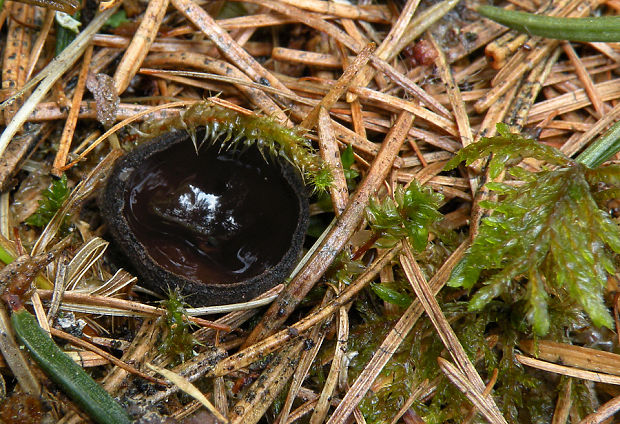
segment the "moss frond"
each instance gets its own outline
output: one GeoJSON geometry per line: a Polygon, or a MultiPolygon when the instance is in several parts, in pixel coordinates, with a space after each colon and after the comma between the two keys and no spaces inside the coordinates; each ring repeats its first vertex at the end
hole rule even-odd
{"type": "Polygon", "coordinates": [[[493,137],[485,138],[462,149],[447,163],[445,169],[448,170],[454,169],[460,163],[464,161],[468,165],[479,159],[488,157],[491,153],[493,156],[489,164],[489,171],[491,179],[497,177],[503,170],[507,164],[512,163],[526,157],[538,159],[555,165],[566,166],[573,162],[566,156],[555,148],[540,143],[534,140],[525,138],[518,134],[510,133],[508,126],[500,122],[496,127],[499,135],[493,137]]]}
{"type": "MultiPolygon", "coordinates": [[[[536,174],[524,174],[527,180],[516,190],[504,184],[490,184],[489,189],[495,189],[503,196],[499,202],[486,202],[484,206],[494,210],[493,215],[482,220],[479,233],[463,260],[455,268],[449,281],[450,286],[471,289],[484,271],[487,277],[482,288],[477,291],[470,302],[469,310],[480,310],[496,297],[511,297],[513,302],[525,301],[526,305],[526,318],[538,335],[546,335],[549,329],[548,303],[551,295],[568,298],[580,305],[588,314],[595,325],[613,327],[613,322],[603,298],[607,275],[616,272],[610,249],[620,254],[620,231],[608,214],[598,208],[592,193],[593,187],[600,182],[614,183],[620,170],[609,167],[593,170],[563,158],[560,152],[553,153],[547,146],[539,148],[529,148],[519,154],[547,160],[557,165],[569,165],[555,170],[546,169],[536,174]]],[[[503,136],[484,140],[485,147],[475,150],[482,155],[505,148],[507,138],[503,136]]],[[[458,157],[472,161],[476,158],[470,149],[458,157]]],[[[524,144],[523,139],[516,136],[517,144],[524,144]]],[[[502,160],[509,161],[505,154],[502,160]]]]}
{"type": "Polygon", "coordinates": [[[29,225],[37,227],[45,227],[56,213],[62,206],[64,202],[68,197],[70,193],[67,177],[64,173],[61,178],[53,180],[50,186],[42,192],[42,198],[39,202],[39,207],[31,216],[27,218],[25,222],[29,225]]]}
{"type": "Polygon", "coordinates": [[[179,362],[183,362],[194,355],[193,349],[198,343],[191,333],[191,325],[188,321],[185,309],[186,305],[182,297],[177,290],[170,290],[167,299],[161,302],[166,311],[163,324],[168,331],[160,348],[161,353],[170,355],[179,362]]]}
{"type": "Polygon", "coordinates": [[[332,173],[330,169],[324,162],[317,171],[316,173],[309,173],[307,178],[310,182],[316,192],[319,193],[327,192],[331,186],[333,182],[333,178],[332,173]]]}
{"type": "Polygon", "coordinates": [[[380,247],[391,247],[404,237],[408,237],[413,247],[418,251],[423,251],[427,244],[429,232],[432,226],[442,215],[437,211],[444,197],[427,187],[423,187],[418,183],[414,181],[406,190],[399,185],[395,190],[393,199],[389,197],[382,202],[371,199],[366,210],[366,215],[370,226],[377,236],[376,245],[380,247]]]}

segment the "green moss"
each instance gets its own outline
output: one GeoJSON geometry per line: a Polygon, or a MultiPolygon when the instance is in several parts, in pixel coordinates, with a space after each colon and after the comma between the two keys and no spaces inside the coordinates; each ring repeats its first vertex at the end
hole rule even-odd
{"type": "Polygon", "coordinates": [[[191,325],[188,321],[185,309],[186,305],[178,291],[174,290],[170,290],[167,300],[163,301],[162,306],[167,310],[163,321],[166,331],[166,335],[160,349],[161,352],[172,356],[179,362],[183,362],[194,355],[193,349],[198,343],[191,333],[191,325]]]}
{"type": "Polygon", "coordinates": [[[498,202],[480,202],[483,207],[493,210],[493,215],[482,220],[479,233],[463,259],[454,270],[447,285],[472,289],[482,276],[483,286],[477,290],[470,303],[470,311],[480,310],[497,297],[508,298],[510,303],[525,302],[525,316],[538,335],[548,334],[550,325],[548,306],[551,297],[576,302],[587,312],[595,325],[612,328],[613,322],[603,297],[607,276],[616,270],[611,252],[620,253],[620,230],[607,213],[598,208],[593,193],[601,182],[612,186],[620,181],[620,166],[614,165],[593,170],[571,160],[552,148],[514,134],[508,134],[500,127],[500,136],[484,139],[464,149],[448,165],[448,169],[462,160],[471,161],[493,153],[490,165],[492,176],[497,175],[507,164],[515,162],[526,156],[564,166],[556,169],[546,168],[534,175],[518,167],[510,168],[511,175],[522,182],[518,186],[501,183],[490,183],[486,186],[501,196],[498,202]]]}
{"type": "Polygon", "coordinates": [[[53,180],[50,186],[42,192],[42,198],[39,202],[39,206],[35,213],[28,217],[25,222],[29,225],[37,227],[45,227],[49,222],[57,211],[61,208],[64,202],[68,197],[70,193],[70,189],[68,187],[68,182],[66,174],[63,174],[62,178],[53,180]]]}
{"type": "MultiPolygon", "coordinates": [[[[438,296],[441,307],[469,357],[474,363],[484,381],[488,381],[494,370],[498,369],[498,377],[492,393],[504,415],[510,423],[546,423],[553,412],[558,389],[544,374],[523,366],[514,358],[519,340],[532,337],[529,327],[521,322],[520,305],[506,303],[500,299],[489,302],[481,311],[470,311],[466,301],[443,301],[455,297],[460,293],[446,287],[438,296]]],[[[436,390],[428,401],[414,403],[412,409],[428,423],[461,422],[472,407],[470,403],[440,371],[437,364],[437,357],[450,358],[430,321],[423,316],[408,335],[373,385],[373,390],[369,391],[359,406],[369,424],[389,422],[414,389],[425,380],[436,383],[436,390]]],[[[352,330],[349,351],[358,351],[358,356],[352,361],[349,374],[351,384],[356,379],[394,324],[397,317],[386,315],[368,300],[359,299],[355,306],[365,322],[352,330]]],[[[550,339],[561,341],[568,332],[582,327],[585,323],[583,314],[576,308],[551,300],[548,312],[553,320],[549,331],[550,339]]]]}
{"type": "Polygon", "coordinates": [[[376,236],[376,245],[383,248],[394,246],[402,237],[408,237],[411,244],[418,251],[423,251],[427,245],[429,233],[432,229],[435,222],[441,218],[441,214],[437,211],[444,197],[427,187],[422,187],[417,181],[413,181],[406,190],[401,186],[396,187],[393,198],[388,197],[381,203],[375,199],[371,199],[367,208],[366,213],[369,224],[376,236]]]}

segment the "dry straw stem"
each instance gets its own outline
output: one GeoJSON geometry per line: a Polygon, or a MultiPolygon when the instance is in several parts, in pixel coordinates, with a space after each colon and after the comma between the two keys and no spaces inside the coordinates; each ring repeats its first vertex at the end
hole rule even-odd
{"type": "MultiPolygon", "coordinates": [[[[546,39],[539,43],[535,49],[531,50],[524,59],[515,64],[501,81],[487,92],[484,97],[478,100],[474,105],[475,110],[480,113],[489,108],[492,104],[496,102],[500,96],[509,90],[522,76],[526,72],[531,70],[542,60],[548,57],[555,48],[559,45],[559,41],[546,39]]],[[[592,0],[586,4],[580,0],[572,0],[571,4],[561,10],[574,10],[567,15],[570,17],[582,17],[590,14],[592,10],[598,6],[601,2],[600,0],[592,0]]]]}
{"type": "Polygon", "coordinates": [[[567,423],[570,415],[570,411],[572,406],[572,389],[573,379],[565,379],[561,386],[555,408],[551,424],[563,424],[567,423]]]}
{"type": "Polygon", "coordinates": [[[11,7],[12,3],[7,3],[0,11],[0,30],[1,30],[11,9],[11,7]]]}
{"type": "MultiPolygon", "coordinates": [[[[168,53],[180,51],[191,51],[203,54],[214,55],[214,45],[211,41],[201,40],[183,40],[162,38],[164,39],[156,39],[151,46],[151,52],[168,53]]],[[[106,47],[112,49],[123,49],[127,47],[131,40],[127,37],[105,34],[97,34],[93,39],[94,46],[106,47]]],[[[258,42],[249,41],[243,46],[249,55],[260,56],[268,55],[271,50],[271,44],[266,42],[258,42]]]]}
{"type": "Polygon", "coordinates": [[[405,401],[400,409],[392,419],[390,424],[397,424],[401,418],[413,404],[417,400],[430,388],[429,380],[425,380],[416,387],[411,393],[408,399],[405,401]]]}
{"type": "Polygon", "coordinates": [[[59,177],[62,173],[61,168],[65,165],[67,156],[69,152],[79,113],[81,103],[86,84],[86,81],[93,51],[92,45],[85,50],[82,63],[70,110],[60,139],[58,150],[53,165],[52,173],[59,177]]]}
{"type": "Polygon", "coordinates": [[[366,64],[369,60],[371,55],[375,48],[374,44],[370,44],[361,51],[351,65],[347,67],[341,76],[329,91],[304,119],[300,124],[301,128],[313,129],[317,122],[319,117],[319,112],[321,108],[329,111],[338,100],[349,88],[354,81],[354,78],[366,64]]]}
{"type": "MultiPolygon", "coordinates": [[[[439,114],[420,106],[416,102],[382,92],[377,90],[373,90],[365,87],[351,86],[348,91],[355,94],[358,100],[380,107],[382,109],[394,111],[396,113],[402,110],[408,111],[420,118],[432,124],[438,129],[452,135],[457,135],[458,131],[456,126],[451,118],[447,118],[443,115],[439,114]]],[[[302,91],[311,90],[318,95],[322,95],[328,92],[327,88],[334,84],[334,81],[322,80],[323,85],[311,84],[308,81],[300,82],[296,80],[286,79],[282,78],[290,88],[302,91]]],[[[334,127],[341,132],[345,132],[354,136],[361,150],[369,153],[376,154],[377,149],[365,138],[359,136],[347,128],[338,124],[334,127]]],[[[422,133],[413,128],[409,132],[415,136],[422,133]]],[[[386,125],[387,128],[391,128],[391,122],[386,125]]],[[[371,127],[367,122],[365,127],[371,127]]],[[[386,132],[386,130],[377,130],[381,132],[386,132]]],[[[458,148],[454,148],[450,150],[458,150],[458,148]]],[[[338,135],[342,137],[343,133],[338,135]]],[[[398,161],[402,158],[396,158],[398,161]]]]}
{"type": "MultiPolygon", "coordinates": [[[[452,383],[456,385],[485,417],[491,423],[503,424],[507,423],[501,414],[497,415],[498,411],[490,407],[489,398],[484,396],[479,390],[476,384],[469,379],[460,369],[442,357],[437,357],[439,366],[443,373],[449,378],[452,383]]],[[[491,405],[496,406],[493,402],[491,405]]]]}
{"type": "MultiPolygon", "coordinates": [[[[408,0],[404,6],[396,21],[391,27],[389,32],[385,37],[375,52],[376,56],[384,60],[388,60],[394,51],[399,41],[403,35],[417,8],[420,0],[408,0]]],[[[355,76],[353,81],[353,85],[365,87],[371,80],[374,76],[375,72],[372,68],[364,68],[361,73],[355,76]]],[[[352,95],[346,97],[349,102],[354,101],[354,96],[352,95]]]]}
{"type": "Polygon", "coordinates": [[[617,396],[599,407],[597,411],[585,417],[579,424],[600,424],[604,422],[610,418],[620,410],[620,396],[617,396]]]}
{"type": "MultiPolygon", "coordinates": [[[[330,418],[327,424],[334,424],[345,422],[370,388],[372,384],[408,334],[424,311],[419,301],[415,299],[392,329],[358,377],[330,418]]],[[[438,292],[447,280],[453,267],[459,262],[466,249],[466,244],[462,244],[452,254],[433,277],[429,283],[434,293],[438,292]]]]}
{"type": "Polygon", "coordinates": [[[337,322],[337,340],[330,370],[313,413],[310,419],[310,424],[318,424],[323,423],[328,413],[330,406],[330,401],[336,388],[342,368],[347,368],[343,363],[347,350],[347,345],[349,334],[349,325],[348,312],[345,306],[341,306],[338,311],[337,322]]]}
{"type": "MultiPolygon", "coordinates": [[[[457,125],[461,142],[464,147],[473,142],[473,136],[465,104],[462,97],[461,92],[456,82],[443,50],[432,35],[428,35],[430,40],[438,54],[436,64],[439,69],[441,77],[444,83],[457,125]]],[[[478,186],[477,179],[471,170],[468,170],[470,187],[472,193],[476,193],[478,186]]]]}
{"type": "Polygon", "coordinates": [[[7,147],[0,161],[0,192],[6,192],[12,188],[13,181],[13,177],[18,171],[20,165],[33,147],[35,143],[44,141],[50,136],[54,129],[53,125],[45,122],[40,124],[33,124],[28,132],[14,137],[7,147]]]}
{"type": "Polygon", "coordinates": [[[349,195],[337,141],[335,136],[331,119],[327,110],[321,107],[319,114],[318,121],[319,151],[322,157],[331,171],[333,180],[329,190],[336,216],[340,215],[346,207],[349,195]]]}
{"type": "MultiPolygon", "coordinates": [[[[347,350],[347,343],[349,339],[349,318],[348,311],[346,306],[342,306],[338,308],[337,323],[337,338],[331,365],[320,395],[310,419],[310,424],[319,424],[324,422],[330,407],[330,402],[340,378],[343,368],[346,369],[347,365],[343,364],[347,350]]],[[[328,290],[323,299],[324,304],[328,302],[332,299],[334,294],[332,290],[328,290]]],[[[337,290],[342,290],[346,287],[340,282],[337,290]]],[[[342,212],[336,212],[337,217],[342,212]]],[[[333,208],[337,208],[336,204],[333,208]]]]}
{"type": "MultiPolygon", "coordinates": [[[[49,121],[66,119],[68,115],[65,109],[61,109],[57,102],[43,102],[38,104],[25,121],[49,121]]],[[[130,118],[139,113],[142,118],[154,107],[144,105],[125,103],[121,103],[118,108],[117,119],[125,119],[130,118]]],[[[78,119],[96,119],[96,103],[93,101],[83,101],[80,105],[78,119]]],[[[173,111],[167,110],[163,110],[147,117],[150,119],[162,119],[170,116],[173,111]]],[[[5,123],[1,119],[0,124],[5,123]]]]}
{"type": "Polygon", "coordinates": [[[518,93],[511,103],[511,107],[504,121],[508,123],[512,131],[516,132],[520,132],[525,125],[531,108],[534,103],[551,71],[552,67],[557,60],[560,54],[560,49],[555,49],[552,55],[545,61],[541,61],[528,75],[523,81],[520,86],[518,93]]]}
{"type": "MultiPolygon", "coordinates": [[[[12,19],[9,19],[8,29],[2,65],[2,89],[5,90],[6,94],[13,95],[24,86],[26,79],[26,71],[30,57],[31,43],[31,30],[29,26],[34,24],[34,6],[21,3],[13,3],[10,13],[12,19]]],[[[15,114],[21,102],[9,106],[4,111],[5,122],[9,122],[15,114]]]]}
{"type": "Polygon", "coordinates": [[[229,412],[227,390],[225,379],[222,377],[218,377],[213,380],[214,404],[215,408],[222,413],[223,416],[228,416],[229,412]]]}
{"type": "MultiPolygon", "coordinates": [[[[240,70],[227,64],[223,69],[219,68],[214,69],[214,73],[209,73],[190,71],[177,71],[169,70],[143,69],[139,70],[141,74],[151,75],[180,82],[184,84],[199,87],[203,87],[204,83],[190,79],[177,77],[174,76],[186,76],[194,78],[205,79],[221,82],[226,82],[239,87],[252,88],[261,93],[259,99],[252,99],[251,101],[256,103],[258,107],[266,111],[271,110],[275,102],[265,94],[269,93],[292,100],[300,104],[309,105],[313,106],[318,104],[318,100],[302,97],[290,91],[285,93],[278,89],[266,86],[253,82],[246,76],[234,76],[240,70]],[[268,105],[261,101],[262,97],[268,99],[268,105]],[[226,75],[233,75],[232,77],[226,75]]],[[[217,86],[224,91],[226,91],[224,86],[217,86]]],[[[255,93],[253,91],[248,93],[255,93]]],[[[254,94],[247,94],[249,96],[254,94]]],[[[226,62],[221,63],[226,64],[226,62]]]]}
{"type": "Polygon", "coordinates": [[[150,49],[152,43],[156,36],[162,21],[167,11],[169,0],[150,0],[143,18],[132,40],[124,54],[117,68],[113,78],[117,94],[122,94],[129,85],[130,81],[134,77],[150,49]]]}
{"type": "Polygon", "coordinates": [[[345,18],[355,20],[363,20],[371,22],[388,23],[392,21],[390,11],[387,6],[379,5],[360,5],[360,6],[341,3],[334,3],[317,0],[282,0],[282,2],[304,9],[324,14],[332,15],[341,18],[345,18]]]}
{"type": "MultiPolygon", "coordinates": [[[[499,370],[496,368],[494,368],[490,379],[486,386],[484,391],[482,394],[482,398],[486,398],[490,395],[495,384],[496,384],[499,373],[499,370]]],[[[471,424],[475,418],[478,408],[474,405],[471,410],[467,416],[462,422],[462,424],[471,424]]]]}
{"type": "MultiPolygon", "coordinates": [[[[170,415],[170,418],[175,419],[173,420],[181,421],[185,418],[193,414],[197,411],[204,405],[199,401],[195,400],[180,408],[170,415]]],[[[222,410],[222,415],[225,416],[228,414],[223,411],[222,410]]],[[[215,405],[214,405],[216,409],[221,410],[215,405]]]]}
{"type": "Polygon", "coordinates": [[[531,355],[535,355],[539,359],[560,363],[567,366],[577,367],[586,370],[611,374],[620,375],[620,355],[609,352],[583,347],[549,341],[540,340],[535,343],[531,340],[524,340],[519,343],[520,348],[525,352],[531,355]]]}
{"type": "Polygon", "coordinates": [[[620,103],[611,110],[595,123],[586,131],[580,136],[575,138],[574,141],[568,141],[561,146],[560,150],[566,155],[571,156],[582,149],[598,135],[600,134],[620,118],[620,103]]]}
{"type": "Polygon", "coordinates": [[[566,42],[562,42],[562,48],[564,52],[575,67],[575,71],[585,90],[593,106],[597,113],[599,118],[603,117],[606,111],[606,106],[603,102],[591,78],[570,42],[564,41],[566,42]]]}
{"type": "MultiPolygon", "coordinates": [[[[408,240],[403,243],[403,254],[400,255],[400,261],[406,276],[424,309],[437,331],[439,336],[456,364],[459,370],[472,385],[479,395],[485,391],[485,386],[481,378],[465,352],[456,335],[450,326],[435,298],[436,291],[431,289],[425,279],[411,251],[408,240]]],[[[492,398],[488,398],[488,408],[499,422],[505,422],[499,409],[492,398]]]]}
{"type": "Polygon", "coordinates": [[[167,386],[166,382],[150,376],[142,372],[130,365],[118,359],[112,355],[88,342],[58,329],[54,328],[49,328],[51,335],[68,341],[73,345],[92,351],[117,366],[132,374],[136,375],[151,382],[163,386],[167,386]]]}
{"type": "MultiPolygon", "coordinates": [[[[313,344],[311,349],[303,350],[298,364],[291,382],[287,397],[276,422],[278,424],[283,424],[289,421],[292,406],[298,396],[302,385],[316,357],[319,352],[325,337],[325,331],[319,326],[315,326],[307,337],[313,344]]],[[[322,305],[324,306],[326,297],[324,297],[322,305]]]]}
{"type": "Polygon", "coordinates": [[[299,361],[299,354],[304,344],[304,340],[299,340],[284,348],[277,354],[274,357],[258,379],[249,387],[246,395],[239,400],[232,409],[229,418],[231,424],[254,424],[258,422],[276,398],[286,385],[294,372],[299,361]]]}
{"type": "MultiPolygon", "coordinates": [[[[225,77],[219,81],[231,82],[237,89],[245,95],[248,100],[263,111],[268,116],[275,114],[280,110],[276,103],[265,93],[265,88],[270,89],[268,92],[283,94],[280,90],[275,90],[253,82],[247,75],[227,62],[199,53],[189,52],[176,52],[172,53],[159,53],[149,55],[144,62],[144,66],[176,66],[183,67],[187,66],[207,71],[225,77]]],[[[202,77],[208,78],[208,75],[194,75],[199,78],[202,77]]],[[[193,74],[177,73],[179,75],[185,75],[190,76],[193,74]]],[[[147,73],[148,70],[141,69],[141,73],[147,73]]]]}
{"type": "MultiPolygon", "coordinates": [[[[125,351],[121,357],[121,361],[139,366],[147,360],[150,352],[154,349],[158,336],[156,320],[150,319],[145,319],[142,323],[130,345],[125,351]]],[[[115,366],[104,378],[102,383],[105,390],[113,396],[117,395],[125,391],[129,386],[127,379],[130,375],[125,369],[115,366]]],[[[81,418],[72,411],[65,416],[61,422],[65,424],[76,424],[82,422],[81,418]]]]}
{"type": "MultiPolygon", "coordinates": [[[[530,112],[528,119],[529,124],[537,122],[545,118],[548,114],[553,113],[563,114],[581,109],[592,104],[585,90],[581,88],[579,88],[558,96],[538,103],[533,106],[530,112]]],[[[620,95],[620,86],[618,79],[615,79],[595,84],[595,89],[600,93],[602,101],[608,101],[617,99],[620,95]]]]}
{"type": "MultiPolygon", "coordinates": [[[[158,325],[154,319],[145,319],[142,323],[135,335],[129,347],[124,352],[120,360],[137,366],[143,363],[148,357],[148,353],[153,348],[158,337],[158,332],[156,330],[158,325]]],[[[104,379],[103,383],[105,389],[112,394],[117,393],[119,389],[125,389],[121,383],[130,375],[125,369],[116,366],[104,379]]]]}
{"type": "MultiPolygon", "coordinates": [[[[104,296],[98,296],[87,293],[82,293],[66,291],[63,296],[64,301],[60,308],[70,308],[73,304],[81,306],[88,306],[103,307],[98,313],[105,314],[107,308],[135,313],[141,316],[162,316],[166,314],[166,309],[156,307],[132,301],[104,296]]],[[[197,317],[188,317],[187,319],[197,325],[227,332],[232,331],[229,326],[202,319],[197,317]]],[[[39,296],[43,299],[50,299],[53,293],[53,290],[38,290],[39,296]]],[[[97,313],[99,308],[93,308],[92,313],[97,313]]]]}
{"type": "Polygon", "coordinates": [[[164,376],[165,377],[177,386],[184,392],[193,397],[197,400],[211,412],[220,423],[229,423],[228,419],[220,413],[202,393],[202,392],[190,382],[181,376],[169,370],[147,363],[146,366],[152,370],[164,376]]]}
{"type": "MultiPolygon", "coordinates": [[[[510,31],[494,40],[485,47],[485,53],[491,62],[490,65],[495,69],[499,70],[506,67],[506,60],[511,58],[511,55],[515,54],[531,38],[526,34],[518,33],[515,31],[510,31]]],[[[493,82],[499,80],[498,78],[494,78],[491,84],[492,86],[496,85],[493,82]]]]}
{"type": "Polygon", "coordinates": [[[253,345],[219,362],[210,374],[214,376],[226,375],[245,367],[266,355],[276,350],[285,343],[301,334],[316,325],[321,323],[332,316],[340,306],[347,304],[355,295],[374,279],[381,269],[392,261],[400,249],[399,245],[383,253],[352,283],[337,297],[319,310],[310,314],[290,327],[260,341],[253,345]]]}
{"type": "Polygon", "coordinates": [[[434,24],[454,8],[459,2],[459,0],[443,0],[419,12],[411,21],[400,38],[396,40],[394,45],[389,48],[389,54],[386,59],[388,61],[394,60],[400,52],[434,24]]]}
{"type": "Polygon", "coordinates": [[[596,382],[616,385],[620,385],[620,376],[605,374],[597,372],[587,371],[571,367],[555,364],[518,354],[514,356],[521,364],[542,370],[568,376],[596,382]]]}
{"type": "Polygon", "coordinates": [[[491,137],[496,135],[496,124],[503,121],[507,113],[512,102],[516,95],[519,88],[519,84],[515,84],[511,89],[498,98],[497,102],[490,106],[485,115],[476,135],[475,141],[479,141],[480,137],[491,137]]]}
{"type": "MultiPolygon", "coordinates": [[[[217,319],[215,323],[229,326],[232,329],[237,328],[257,313],[259,312],[258,307],[267,305],[272,302],[283,289],[284,285],[280,284],[252,300],[252,301],[239,304],[225,305],[221,305],[219,311],[213,311],[213,313],[228,313],[217,319]]],[[[214,336],[216,330],[206,327],[197,330],[192,334],[199,341],[207,341],[210,337],[214,336]]],[[[203,308],[187,308],[186,311],[189,315],[206,315],[207,313],[202,311],[203,308]]],[[[208,307],[212,309],[217,307],[208,307]]]]}
{"type": "MultiPolygon", "coordinates": [[[[265,80],[270,85],[281,90],[286,93],[291,92],[280,81],[261,65],[249,54],[225,31],[200,7],[191,0],[172,0],[173,6],[202,31],[236,67],[244,71],[254,82],[264,83],[265,80]]],[[[290,123],[286,115],[281,109],[277,111],[272,111],[273,117],[282,123],[290,123]]],[[[294,109],[295,105],[289,102],[283,102],[286,106],[294,109]]]]}
{"type": "Polygon", "coordinates": [[[317,282],[352,235],[363,218],[363,213],[371,195],[375,193],[387,175],[413,122],[413,114],[402,112],[391,131],[386,137],[369,171],[356,192],[351,198],[346,208],[319,248],[264,315],[261,321],[253,331],[244,345],[246,347],[270,335],[281,326],[299,303],[317,282]]]}
{"type": "Polygon", "coordinates": [[[38,36],[36,40],[33,45],[30,55],[28,67],[26,70],[26,80],[30,79],[30,78],[42,51],[46,40],[48,36],[55,17],[55,11],[49,8],[46,13],[45,19],[42,26],[38,36]]]}
{"type": "Polygon", "coordinates": [[[351,87],[351,92],[359,96],[360,100],[367,100],[376,102],[386,109],[396,111],[401,110],[405,110],[426,121],[433,124],[439,129],[453,135],[458,135],[458,130],[452,118],[447,118],[434,112],[420,106],[413,102],[375,90],[362,87],[351,87]]]}
{"type": "Polygon", "coordinates": [[[602,42],[590,42],[589,45],[603,54],[609,58],[616,63],[620,63],[620,53],[619,53],[613,49],[612,45],[602,42]]]}
{"type": "MultiPolygon", "coordinates": [[[[330,168],[332,173],[333,181],[329,188],[335,215],[339,216],[344,210],[348,201],[348,191],[346,179],[343,170],[339,151],[331,119],[328,112],[324,107],[320,107],[318,119],[319,151],[322,157],[330,168]]],[[[339,321],[335,353],[330,371],[321,394],[321,400],[317,400],[318,406],[314,408],[313,418],[318,415],[324,417],[329,408],[329,402],[322,401],[330,399],[339,374],[340,359],[346,349],[346,341],[348,337],[348,315],[345,307],[339,307],[339,321]]],[[[320,326],[315,326],[308,339],[314,343],[312,348],[304,351],[296,371],[284,406],[278,420],[280,424],[286,423],[289,417],[290,409],[311,366],[322,345],[325,335],[325,330],[320,326]]],[[[328,290],[323,299],[321,306],[324,307],[333,297],[333,291],[328,290]]]]}
{"type": "Polygon", "coordinates": [[[475,41],[471,43],[460,43],[454,48],[452,48],[448,55],[448,59],[451,64],[461,59],[478,49],[485,46],[497,37],[505,33],[508,29],[504,26],[482,18],[460,29],[462,34],[471,33],[478,35],[475,41]]]}
{"type": "MultiPolygon", "coordinates": [[[[258,13],[250,16],[242,16],[231,18],[216,20],[216,23],[221,26],[222,29],[228,30],[232,30],[254,28],[267,27],[288,24],[294,22],[290,19],[282,16],[258,13]]],[[[189,33],[195,32],[194,31],[193,27],[187,27],[189,33]]]]}
{"type": "MultiPolygon", "coordinates": [[[[272,51],[272,59],[282,62],[286,62],[303,64],[314,67],[323,68],[329,68],[342,69],[342,59],[335,55],[327,53],[320,53],[294,49],[281,47],[275,47],[272,51]]],[[[356,56],[349,56],[348,60],[354,60],[356,56]]]]}
{"type": "Polygon", "coordinates": [[[118,150],[111,150],[101,161],[72,191],[70,195],[59,210],[55,214],[45,228],[37,240],[31,251],[31,255],[34,256],[44,253],[47,247],[56,236],[66,216],[74,212],[103,182],[107,174],[116,160],[122,155],[122,151],[118,150]]]}
{"type": "MultiPolygon", "coordinates": [[[[221,347],[212,347],[172,369],[173,372],[183,377],[192,382],[202,377],[213,369],[213,364],[225,357],[226,353],[221,347]]],[[[178,385],[166,388],[166,390],[160,391],[148,397],[144,396],[143,399],[146,404],[154,404],[168,398],[172,394],[176,393],[179,389],[178,385]]]]}
{"type": "MultiPolygon", "coordinates": [[[[127,118],[113,126],[95,140],[76,158],[70,163],[66,165],[61,169],[64,171],[74,166],[82,160],[103,141],[116,132],[125,126],[155,112],[165,109],[170,109],[185,106],[189,106],[198,102],[198,100],[192,101],[183,101],[168,103],[153,107],[142,108],[142,110],[133,114],[127,118]]],[[[117,158],[113,158],[109,160],[113,163],[117,158]]],[[[117,151],[118,156],[122,154],[122,151],[117,151]]],[[[103,161],[99,165],[99,167],[103,167],[103,161]]],[[[105,168],[101,171],[107,171],[105,168]]]]}
{"type": "MultiPolygon", "coordinates": [[[[99,30],[117,9],[113,8],[97,14],[86,28],[76,37],[74,41],[34,78],[29,81],[24,87],[19,95],[33,87],[40,81],[40,83],[34,91],[8,124],[0,136],[0,158],[4,153],[5,149],[10,141],[28,118],[37,105],[44,97],[53,85],[78,59],[85,50],[94,34],[99,30]]],[[[15,95],[0,105],[0,108],[4,108],[11,104],[15,101],[15,95]]]]}
{"type": "Polygon", "coordinates": [[[556,47],[558,46],[559,42],[552,40],[547,40],[544,45],[532,50],[528,56],[523,60],[519,61],[515,67],[511,68],[511,72],[495,86],[488,91],[484,96],[477,101],[474,105],[476,112],[481,113],[488,109],[491,105],[497,102],[500,97],[511,89],[525,73],[529,71],[542,60],[547,58],[556,47]]]}
{"type": "MultiPolygon", "coordinates": [[[[255,3],[289,16],[298,21],[328,35],[356,53],[360,53],[365,46],[362,42],[358,41],[341,30],[334,25],[326,21],[319,15],[311,13],[304,13],[297,8],[291,6],[283,3],[269,0],[249,0],[250,2],[255,3]]],[[[450,112],[438,102],[430,95],[423,90],[407,77],[383,60],[373,55],[371,58],[373,65],[396,83],[428,106],[436,112],[446,117],[450,117],[450,112]]]]}

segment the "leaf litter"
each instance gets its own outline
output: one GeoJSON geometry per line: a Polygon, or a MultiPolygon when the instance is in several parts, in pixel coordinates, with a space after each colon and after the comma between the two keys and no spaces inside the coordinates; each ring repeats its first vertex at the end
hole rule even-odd
{"type": "MultiPolygon", "coordinates": [[[[58,317],[71,310],[86,323],[81,338],[153,377],[159,369],[196,391],[194,400],[179,392],[179,386],[159,387],[79,346],[54,339],[140,422],[190,422],[206,401],[231,422],[343,422],[351,416],[358,422],[470,422],[484,417],[492,422],[602,422],[620,408],[616,391],[611,386],[589,381],[615,381],[610,370],[589,361],[598,352],[614,362],[616,353],[618,232],[614,206],[619,193],[615,156],[594,170],[578,162],[576,155],[602,135],[616,116],[618,52],[614,43],[564,43],[513,32],[474,13],[478,2],[419,1],[348,4],[315,0],[232,3],[173,0],[159,2],[110,4],[94,18],[83,7],[81,33],[54,61],[55,38],[36,24],[27,32],[13,30],[30,21],[38,23],[62,3],[73,12],[73,2],[5,2],[0,12],[3,43],[42,36],[42,50],[20,50],[3,60],[3,80],[16,83],[3,94],[3,131],[0,142],[7,169],[0,172],[0,260],[7,264],[21,256],[49,253],[59,241],[70,244],[30,282],[38,287],[27,308],[56,329],[58,317]],[[306,242],[309,252],[267,310],[238,304],[229,310],[183,307],[186,313],[215,313],[213,322],[188,316],[167,326],[161,300],[142,288],[131,269],[119,270],[93,200],[115,159],[140,141],[140,122],[114,125],[127,119],[154,124],[153,118],[172,118],[184,107],[207,100],[236,112],[247,110],[286,126],[302,125],[311,146],[333,167],[341,167],[344,175],[326,183],[329,193],[311,193],[311,230],[306,242]],[[160,349],[165,337],[180,330],[179,337],[192,346],[182,356],[160,349]],[[66,139],[59,143],[64,120],[72,113],[66,139]],[[32,64],[34,71],[28,79],[17,75],[32,64]],[[52,183],[45,181],[59,152],[52,183]],[[39,198],[28,193],[49,185],[39,198]]],[[[48,421],[79,422],[83,417],[67,398],[48,389],[27,362],[7,358],[3,363],[19,382],[8,385],[3,411],[20,402],[15,393],[41,391],[48,421]]],[[[615,13],[614,1],[557,0],[546,4],[525,0],[517,8],[556,17],[615,13]]],[[[15,342],[1,340],[3,356],[15,351],[15,342]]]]}

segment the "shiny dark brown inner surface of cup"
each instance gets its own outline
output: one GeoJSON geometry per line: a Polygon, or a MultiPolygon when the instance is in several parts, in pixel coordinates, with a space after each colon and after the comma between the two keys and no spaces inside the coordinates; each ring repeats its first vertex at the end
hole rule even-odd
{"type": "Polygon", "coordinates": [[[162,267],[169,271],[197,281],[216,283],[234,282],[258,275],[277,264],[291,244],[300,211],[294,191],[283,178],[277,166],[270,166],[255,148],[242,153],[235,151],[219,152],[216,148],[202,149],[197,154],[192,144],[188,142],[154,154],[144,161],[131,176],[129,182],[130,189],[126,193],[124,213],[132,231],[151,257],[162,267]]]}
{"type": "Polygon", "coordinates": [[[178,288],[191,305],[212,305],[247,301],[284,280],[289,274],[299,257],[308,223],[308,204],[307,193],[298,170],[286,161],[263,157],[256,147],[251,146],[242,152],[206,146],[197,150],[185,131],[171,131],[139,146],[118,161],[99,200],[102,216],[118,250],[139,276],[139,284],[161,293],[178,288]]]}

